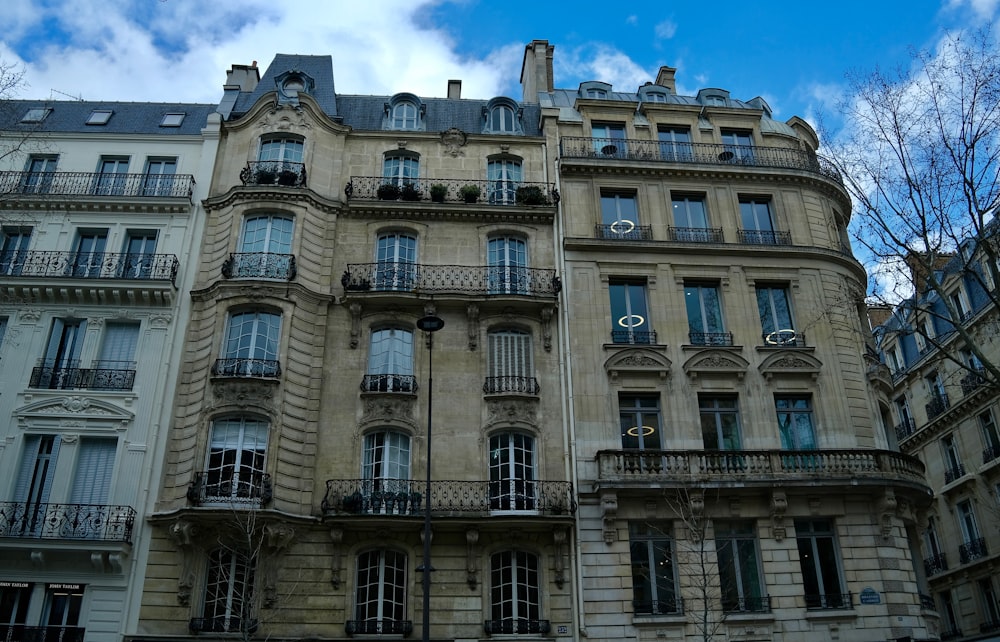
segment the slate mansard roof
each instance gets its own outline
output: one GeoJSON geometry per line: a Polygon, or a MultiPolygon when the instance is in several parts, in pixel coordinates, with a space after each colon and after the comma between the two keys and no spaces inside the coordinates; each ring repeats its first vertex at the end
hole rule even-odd
{"type": "Polygon", "coordinates": [[[217,105],[193,103],[153,103],[98,101],[70,101],[10,100],[0,102],[0,130],[12,132],[31,132],[101,134],[200,135],[209,115],[217,110],[217,105]],[[113,113],[105,125],[87,125],[87,120],[95,110],[109,110],[113,113]],[[21,122],[30,109],[46,109],[51,110],[41,122],[21,122]],[[180,126],[161,126],[165,114],[180,114],[185,114],[180,126]]]}

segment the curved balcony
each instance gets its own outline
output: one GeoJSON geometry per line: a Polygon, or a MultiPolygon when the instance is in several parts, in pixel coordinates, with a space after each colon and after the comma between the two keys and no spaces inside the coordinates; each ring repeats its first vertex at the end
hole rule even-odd
{"type": "Polygon", "coordinates": [[[219,505],[250,508],[268,505],[273,495],[271,478],[269,474],[257,472],[243,473],[243,478],[231,471],[225,477],[221,471],[197,472],[186,493],[188,499],[194,506],[219,505]]]}
{"type": "Polygon", "coordinates": [[[137,512],[131,507],[120,505],[100,505],[6,502],[0,504],[0,537],[15,538],[85,540],[130,542],[137,512]]]}
{"type": "Polygon", "coordinates": [[[552,184],[539,182],[500,180],[470,180],[435,178],[394,179],[381,176],[351,176],[350,181],[345,188],[347,199],[416,202],[459,203],[499,206],[552,206],[558,202],[558,195],[552,184]]]}
{"type": "Polygon", "coordinates": [[[561,137],[560,142],[560,158],[565,159],[590,159],[636,161],[647,163],[671,163],[801,170],[818,174],[842,184],[841,174],[830,161],[819,155],[799,149],[718,144],[663,142],[652,140],[582,137],[561,137]]]}
{"type": "Polygon", "coordinates": [[[286,187],[306,187],[306,171],[303,163],[280,161],[256,161],[248,163],[240,172],[240,179],[243,185],[264,186],[276,185],[286,187]]]}
{"type": "Polygon", "coordinates": [[[232,253],[222,266],[221,273],[224,278],[231,279],[261,279],[290,281],[294,279],[297,272],[295,256],[291,254],[278,254],[262,252],[255,252],[251,253],[232,253]]]}
{"type": "Polygon", "coordinates": [[[919,490],[929,498],[932,494],[925,481],[923,465],[915,458],[892,451],[861,449],[814,450],[605,450],[597,453],[598,473],[597,487],[649,488],[651,484],[676,485],[699,484],[725,486],[737,482],[742,486],[768,487],[806,482],[813,486],[822,485],[838,486],[848,484],[853,486],[863,482],[881,486],[888,482],[904,483],[919,490]]]}
{"type": "Polygon", "coordinates": [[[77,172],[53,172],[1,171],[0,176],[0,193],[7,195],[22,195],[38,197],[101,196],[136,198],[155,198],[190,199],[195,181],[193,175],[183,174],[120,174],[77,172]]]}
{"type": "MultiPolygon", "coordinates": [[[[575,512],[576,504],[570,482],[530,480],[506,480],[502,481],[432,481],[429,508],[432,514],[445,514],[462,513],[482,516],[515,514],[544,515],[567,515],[575,512]]],[[[329,479],[322,505],[324,514],[340,514],[398,516],[422,516],[428,507],[424,502],[425,481],[404,479],[329,479]]]]}
{"type": "Polygon", "coordinates": [[[347,293],[374,293],[459,294],[485,296],[514,296],[554,298],[561,289],[561,282],[552,269],[511,266],[483,266],[429,265],[413,263],[366,263],[362,264],[349,264],[341,279],[341,283],[347,293]]]}
{"type": "Polygon", "coordinates": [[[221,358],[216,360],[212,367],[211,372],[213,376],[239,378],[268,379],[274,379],[280,376],[281,372],[280,362],[276,360],[249,358],[221,358]]]}
{"type": "Polygon", "coordinates": [[[411,375],[387,374],[368,374],[363,377],[360,388],[362,392],[373,393],[402,393],[411,394],[416,392],[417,388],[417,384],[415,376],[411,375]]]}

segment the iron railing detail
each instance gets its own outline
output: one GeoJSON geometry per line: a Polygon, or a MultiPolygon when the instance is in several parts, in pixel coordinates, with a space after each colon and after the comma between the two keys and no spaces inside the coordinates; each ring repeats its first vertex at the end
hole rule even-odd
{"type": "Polygon", "coordinates": [[[287,187],[306,187],[306,172],[304,163],[281,161],[255,161],[249,163],[241,171],[239,177],[243,184],[260,186],[267,185],[277,185],[287,187]]]}
{"type": "MultiPolygon", "coordinates": [[[[574,513],[577,507],[570,482],[529,480],[502,480],[498,481],[432,481],[429,507],[432,513],[477,513],[482,515],[516,512],[551,515],[566,515],[574,513]]],[[[322,505],[325,514],[341,514],[422,516],[427,507],[422,493],[425,489],[424,482],[415,480],[414,479],[329,479],[322,505]]]]}
{"type": "Polygon", "coordinates": [[[555,297],[561,289],[561,282],[554,270],[549,269],[509,266],[482,266],[430,265],[410,263],[368,263],[364,264],[349,264],[340,281],[347,292],[393,292],[473,294],[491,296],[501,296],[510,295],[555,297]]]}
{"type": "Polygon", "coordinates": [[[925,469],[918,459],[895,451],[858,449],[776,450],[606,450],[597,452],[598,472],[600,482],[668,482],[687,483],[697,480],[712,480],[725,481],[737,476],[744,481],[760,480],[768,483],[780,480],[793,481],[799,479],[869,478],[875,480],[898,478],[925,486],[925,469]]]}
{"type": "Polygon", "coordinates": [[[378,619],[368,619],[364,620],[347,620],[345,623],[345,631],[347,635],[386,635],[409,636],[413,630],[413,626],[412,621],[408,620],[378,619]]]}
{"type": "Polygon", "coordinates": [[[894,427],[894,428],[897,439],[901,440],[913,434],[916,430],[915,422],[908,417],[894,427]]]}
{"type": "Polygon", "coordinates": [[[966,396],[971,394],[980,388],[987,385],[989,381],[986,375],[985,370],[980,368],[976,372],[972,372],[963,377],[960,381],[961,390],[966,396]]]}
{"type": "Polygon", "coordinates": [[[378,176],[351,176],[350,181],[345,188],[345,194],[349,199],[368,200],[481,204],[499,206],[551,206],[560,200],[553,184],[538,182],[476,179],[472,180],[428,178],[415,178],[401,179],[378,176]]]}
{"type": "Polygon", "coordinates": [[[71,361],[59,366],[43,361],[33,368],[29,380],[29,388],[52,389],[75,389],[127,391],[133,389],[136,373],[136,362],[94,361],[90,368],[81,368],[77,362],[71,361]]]}
{"type": "Polygon", "coordinates": [[[221,358],[216,360],[212,367],[211,371],[214,376],[242,378],[277,378],[281,375],[280,361],[263,359],[247,358],[221,358]]]}
{"type": "Polygon", "coordinates": [[[925,409],[928,421],[932,420],[943,413],[950,408],[950,402],[947,393],[939,393],[932,396],[931,401],[925,405],[925,409]]]}
{"type": "Polygon", "coordinates": [[[683,600],[680,596],[671,598],[648,601],[633,601],[633,612],[638,615],[661,615],[680,614],[684,612],[683,600]]]}
{"type": "Polygon", "coordinates": [[[217,616],[206,618],[192,618],[189,622],[189,630],[194,633],[210,632],[219,633],[239,633],[252,634],[256,632],[259,626],[258,620],[254,618],[243,618],[236,616],[217,616]]]}
{"type": "Polygon", "coordinates": [[[620,329],[611,331],[612,343],[619,344],[656,344],[656,331],[640,331],[625,329],[620,329]]]}
{"type": "Polygon", "coordinates": [[[669,227],[668,231],[671,241],[695,243],[724,243],[723,228],[676,227],[669,227]]]}
{"type": "Polygon", "coordinates": [[[175,255],[56,251],[26,251],[15,253],[8,252],[0,254],[0,276],[25,277],[46,277],[55,278],[166,281],[174,283],[179,269],[179,260],[175,255]]]}
{"type": "Polygon", "coordinates": [[[964,564],[987,556],[988,552],[985,539],[981,537],[966,542],[960,545],[959,550],[961,563],[964,564]]]}
{"type": "Polygon", "coordinates": [[[223,471],[197,472],[187,491],[186,495],[191,504],[198,506],[208,504],[216,505],[220,504],[249,507],[268,505],[273,497],[272,481],[269,474],[253,471],[245,472],[241,470],[235,471],[229,470],[224,476],[223,471]]]}
{"type": "Polygon", "coordinates": [[[927,594],[921,593],[918,594],[921,607],[924,609],[932,610],[936,610],[936,606],[933,597],[927,594]]]}
{"type": "Polygon", "coordinates": [[[484,631],[489,635],[498,634],[528,634],[547,635],[551,629],[549,620],[534,620],[521,618],[511,619],[491,620],[484,621],[484,631]]]}
{"type": "Polygon", "coordinates": [[[945,483],[948,484],[962,477],[967,473],[962,463],[956,463],[955,465],[949,466],[945,469],[945,483]]]}
{"type": "Polygon", "coordinates": [[[295,255],[290,254],[260,253],[232,253],[228,259],[222,264],[221,272],[224,278],[252,278],[282,280],[290,281],[295,278],[297,271],[295,255]]]}
{"type": "Polygon", "coordinates": [[[830,161],[819,155],[798,149],[701,143],[664,142],[649,140],[590,137],[562,137],[560,141],[560,157],[565,158],[595,158],[633,161],[754,167],[802,170],[818,174],[842,183],[841,173],[830,161]]]}
{"type": "Polygon", "coordinates": [[[733,335],[729,332],[689,332],[689,337],[690,345],[707,346],[733,346],[733,335]]]}
{"type": "Polygon", "coordinates": [[[100,505],[5,502],[0,504],[0,537],[48,539],[96,540],[130,542],[137,512],[132,507],[121,505],[100,505]]]}
{"type": "Polygon", "coordinates": [[[364,375],[360,387],[363,392],[407,393],[415,393],[417,390],[417,384],[415,376],[411,375],[385,374],[370,374],[364,375]]]}
{"type": "Polygon", "coordinates": [[[786,231],[756,230],[750,230],[740,229],[738,232],[738,243],[746,245],[791,245],[791,240],[790,233],[786,231]]]}
{"type": "Polygon", "coordinates": [[[924,562],[925,574],[929,577],[948,570],[947,560],[945,553],[942,552],[923,559],[924,562]]]}
{"type": "Polygon", "coordinates": [[[809,594],[805,595],[806,608],[810,610],[825,610],[848,609],[853,608],[851,592],[843,593],[809,594]]]}
{"type": "Polygon", "coordinates": [[[1000,446],[995,445],[991,445],[983,450],[983,464],[986,464],[1000,457],[1000,446]]]}
{"type": "Polygon", "coordinates": [[[628,221],[621,221],[610,224],[599,224],[595,226],[595,237],[599,239],[612,240],[639,241],[644,241],[653,240],[652,227],[648,225],[636,225],[628,221]]]}
{"type": "Polygon", "coordinates": [[[963,632],[958,628],[946,628],[941,630],[940,636],[940,640],[944,641],[957,639],[963,637],[963,632]]]}
{"type": "Polygon", "coordinates": [[[769,346],[792,347],[805,347],[806,345],[804,333],[789,329],[783,329],[761,334],[764,345],[769,346]]]}
{"type": "Polygon", "coordinates": [[[537,379],[534,377],[522,376],[505,376],[501,377],[486,377],[483,387],[483,392],[487,394],[510,393],[518,393],[536,395],[541,391],[537,379]]]}
{"type": "Polygon", "coordinates": [[[1000,631],[1000,620],[987,620],[980,625],[980,633],[988,633],[998,631],[1000,631]]]}
{"type": "Polygon", "coordinates": [[[721,599],[723,612],[729,613],[750,612],[757,612],[759,613],[771,611],[771,599],[769,595],[754,597],[742,597],[728,598],[724,597],[721,599]]]}
{"type": "Polygon", "coordinates": [[[6,624],[0,624],[0,641],[7,642],[83,642],[85,635],[85,628],[73,626],[28,626],[21,624],[6,624]]]}
{"type": "Polygon", "coordinates": [[[195,182],[193,175],[185,174],[114,174],[110,173],[2,171],[0,175],[0,194],[17,194],[47,196],[104,196],[154,198],[180,198],[189,199],[192,195],[195,182]]]}

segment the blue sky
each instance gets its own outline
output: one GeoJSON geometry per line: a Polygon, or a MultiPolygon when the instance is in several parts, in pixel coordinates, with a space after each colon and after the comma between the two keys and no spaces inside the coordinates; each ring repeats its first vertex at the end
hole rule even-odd
{"type": "Polygon", "coordinates": [[[577,2],[570,4],[550,2],[455,0],[368,0],[362,3],[324,0],[246,0],[236,3],[208,3],[195,0],[8,0],[0,21],[0,60],[24,65],[29,86],[18,94],[26,98],[64,98],[68,95],[93,100],[180,101],[216,102],[227,70],[232,63],[266,65],[275,53],[333,54],[338,92],[376,94],[410,91],[425,96],[444,96],[448,78],[463,79],[463,96],[480,98],[503,94],[520,98],[518,77],[524,45],[532,39],[546,39],[555,46],[556,86],[574,87],[584,80],[602,80],[632,92],[665,64],[676,67],[679,92],[692,93],[703,87],[722,87],[741,100],[763,95],[781,121],[797,114],[815,123],[821,114],[830,114],[844,89],[845,73],[908,63],[910,46],[932,47],[943,32],[996,19],[1000,0],[942,0],[807,2],[577,2]]]}

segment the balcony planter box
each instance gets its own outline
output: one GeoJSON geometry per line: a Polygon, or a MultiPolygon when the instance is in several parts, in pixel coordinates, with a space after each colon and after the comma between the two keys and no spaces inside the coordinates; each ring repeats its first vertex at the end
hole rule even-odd
{"type": "Polygon", "coordinates": [[[420,200],[422,193],[413,182],[404,182],[401,187],[400,192],[401,199],[405,201],[416,201],[420,200]]]}
{"type": "Polygon", "coordinates": [[[430,187],[430,193],[432,202],[443,203],[448,193],[448,187],[442,184],[432,184],[430,187]]]}
{"type": "Polygon", "coordinates": [[[479,187],[475,185],[467,185],[460,188],[459,192],[465,203],[476,203],[481,195],[481,191],[479,187]]]}
{"type": "Polygon", "coordinates": [[[400,189],[396,184],[390,183],[381,184],[377,189],[377,195],[380,200],[398,200],[400,193],[400,189]]]}
{"type": "Polygon", "coordinates": [[[545,194],[539,186],[524,186],[516,188],[515,197],[516,203],[527,205],[543,205],[548,204],[548,199],[545,194]]]}

